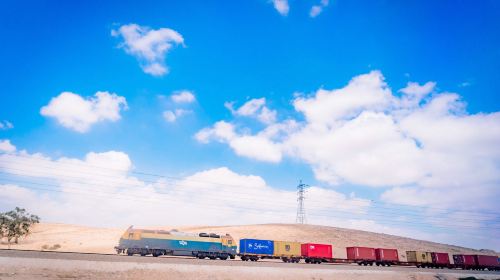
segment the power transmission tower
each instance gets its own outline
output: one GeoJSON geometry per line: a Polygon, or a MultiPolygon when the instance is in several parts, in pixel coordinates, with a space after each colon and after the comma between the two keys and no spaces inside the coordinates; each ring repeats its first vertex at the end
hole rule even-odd
{"type": "Polygon", "coordinates": [[[306,218],[305,207],[304,205],[306,188],[308,185],[302,183],[302,180],[300,180],[299,184],[297,187],[297,199],[298,203],[297,210],[296,223],[302,224],[306,224],[307,223],[306,218]]]}

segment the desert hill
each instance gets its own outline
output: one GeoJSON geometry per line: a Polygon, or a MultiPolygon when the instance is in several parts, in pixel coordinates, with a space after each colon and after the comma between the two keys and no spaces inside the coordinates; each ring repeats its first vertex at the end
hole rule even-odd
{"type": "MultiPolygon", "coordinates": [[[[479,250],[444,244],[437,243],[390,235],[357,230],[315,225],[280,224],[264,224],[262,225],[215,226],[202,226],[176,227],[178,231],[193,232],[211,232],[223,234],[228,233],[238,240],[242,238],[253,238],[307,242],[328,243],[334,245],[334,256],[340,258],[346,258],[345,247],[350,246],[361,246],[374,247],[397,248],[400,253],[400,257],[402,261],[406,260],[405,250],[422,250],[442,252],[447,252],[451,254],[464,253],[489,254],[498,254],[489,251],[479,250]]],[[[42,223],[34,226],[32,234],[28,238],[20,240],[20,244],[12,245],[11,248],[16,249],[49,250],[97,253],[115,253],[113,248],[126,228],[102,228],[50,223],[42,223]]],[[[161,226],[156,228],[169,230],[173,228],[161,226]]],[[[0,248],[7,248],[7,244],[0,244],[0,248]]]]}

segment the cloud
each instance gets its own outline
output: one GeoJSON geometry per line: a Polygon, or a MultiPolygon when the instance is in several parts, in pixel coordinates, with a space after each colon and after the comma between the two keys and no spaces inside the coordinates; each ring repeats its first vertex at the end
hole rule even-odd
{"type": "Polygon", "coordinates": [[[4,140],[0,140],[0,153],[12,153],[16,151],[16,147],[15,146],[11,144],[10,140],[6,139],[4,140]]]}
{"type": "Polygon", "coordinates": [[[239,134],[235,131],[235,127],[230,123],[223,121],[219,121],[210,128],[206,128],[198,132],[195,136],[196,140],[202,143],[207,143],[213,140],[223,143],[227,143],[235,152],[238,155],[258,160],[270,162],[277,162],[281,161],[282,155],[281,147],[270,140],[266,136],[260,135],[249,135],[239,134]]]}
{"type": "MultiPolygon", "coordinates": [[[[411,82],[397,94],[393,93],[379,70],[353,77],[345,87],[329,90],[321,88],[309,95],[297,94],[292,103],[297,114],[296,118],[274,123],[256,132],[235,120],[231,122],[221,121],[199,132],[197,139],[204,144],[213,141],[225,143],[238,155],[252,159],[277,163],[287,157],[309,164],[317,180],[333,185],[354,184],[359,186],[381,188],[382,199],[391,203],[447,208],[454,207],[474,211],[500,211],[496,198],[500,192],[500,112],[471,114],[466,111],[466,105],[456,93],[438,92],[435,82],[417,83],[411,82]],[[259,151],[264,145],[267,155],[260,155],[259,151]],[[282,125],[277,134],[268,132],[282,125]],[[475,197],[474,203],[470,203],[470,197],[475,197]]],[[[263,99],[254,99],[243,111],[254,115],[264,104],[263,99]]]]}
{"type": "Polygon", "coordinates": [[[195,101],[196,99],[193,93],[193,92],[186,90],[181,90],[183,91],[175,92],[171,97],[172,101],[173,101],[176,103],[191,103],[195,101]]]}
{"type": "Polygon", "coordinates": [[[168,73],[168,68],[165,63],[166,54],[172,49],[174,45],[183,44],[184,40],[183,36],[176,31],[168,28],[152,29],[148,27],[135,24],[126,24],[128,25],[123,25],[118,29],[111,32],[112,36],[123,38],[123,42],[118,46],[124,49],[127,53],[135,57],[139,62],[144,72],[153,76],[162,76],[168,73]]]}
{"type": "Polygon", "coordinates": [[[289,5],[288,0],[271,0],[274,7],[282,16],[287,16],[289,12],[289,5]]]}
{"type": "Polygon", "coordinates": [[[70,92],[62,92],[59,96],[52,98],[48,105],[42,107],[40,111],[41,115],[54,118],[63,126],[78,132],[84,133],[90,130],[91,126],[98,122],[107,121],[115,122],[121,118],[120,111],[127,109],[127,103],[125,98],[114,93],[104,92],[99,91],[92,97],[88,97],[84,98],[77,94],[70,92]]]}
{"type": "Polygon", "coordinates": [[[257,160],[273,163],[277,163],[282,160],[284,149],[283,144],[279,142],[294,130],[297,129],[297,124],[294,120],[284,121],[285,122],[270,125],[265,129],[254,135],[250,134],[246,129],[242,132],[237,131],[237,128],[231,123],[224,121],[220,121],[216,123],[211,127],[205,128],[199,131],[195,135],[195,139],[201,143],[206,144],[212,141],[216,141],[222,143],[227,143],[237,155],[257,160]]]}
{"type": "MultiPolygon", "coordinates": [[[[5,174],[0,182],[0,212],[20,205],[41,216],[44,221],[111,227],[145,226],[218,225],[243,224],[286,223],[295,221],[296,203],[296,191],[270,186],[262,177],[250,174],[240,174],[224,166],[202,170],[189,175],[176,177],[152,177],[136,171],[133,162],[127,154],[121,151],[89,152],[82,159],[69,157],[51,158],[40,153],[29,153],[24,150],[7,154],[0,154],[0,171],[5,174]]],[[[358,197],[354,194],[346,195],[329,188],[310,186],[305,194],[308,223],[373,231],[438,241],[455,242],[469,246],[486,247],[499,246],[492,236],[481,229],[463,229],[450,234],[445,231],[429,233],[414,228],[412,222],[421,223],[426,220],[404,216],[407,212],[401,211],[395,216],[379,209],[369,200],[358,197]],[[398,220],[406,221],[410,226],[390,224],[398,220]],[[384,213],[381,218],[373,218],[384,213]]],[[[445,225],[452,221],[464,223],[463,217],[475,218],[474,213],[462,211],[443,219],[445,225]]],[[[486,225],[492,221],[483,218],[467,224],[477,227],[486,225]]],[[[221,134],[231,138],[231,128],[221,134]]],[[[430,217],[428,223],[437,223],[436,218],[430,217]]],[[[276,128],[267,134],[276,136],[276,128]]],[[[442,213],[433,211],[434,216],[442,213]]],[[[413,216],[419,213],[411,212],[413,216]]]]}
{"type": "Polygon", "coordinates": [[[458,86],[462,88],[471,86],[472,84],[471,82],[465,81],[467,82],[463,82],[458,85],[458,86]]]}
{"type": "Polygon", "coordinates": [[[182,116],[183,116],[192,112],[192,111],[181,109],[177,109],[175,110],[167,110],[163,112],[163,116],[166,121],[172,123],[182,116]]]}
{"type": "Polygon", "coordinates": [[[372,71],[372,72],[354,77],[345,88],[328,91],[330,90],[320,89],[311,97],[299,97],[293,100],[294,109],[303,114],[306,118],[308,123],[328,126],[337,125],[339,121],[351,119],[357,116],[363,111],[382,112],[388,107],[390,107],[394,100],[390,90],[384,80],[384,78],[380,71],[372,71]]]}
{"type": "Polygon", "coordinates": [[[309,14],[311,18],[315,18],[317,16],[321,13],[322,13],[323,9],[329,5],[329,0],[321,0],[319,4],[317,5],[312,6],[309,14]]]}
{"type": "Polygon", "coordinates": [[[0,121],[0,130],[6,130],[14,128],[13,124],[11,122],[4,120],[5,121],[0,121]]]}
{"type": "MultiPolygon", "coordinates": [[[[126,153],[115,151],[100,153],[90,152],[83,159],[71,158],[64,158],[53,159],[41,154],[31,154],[24,151],[14,154],[0,154],[0,171],[10,174],[13,183],[0,184],[0,210],[20,205],[39,215],[46,221],[84,224],[102,226],[155,225],[187,225],[206,224],[219,225],[239,223],[254,223],[295,221],[296,195],[295,190],[288,191],[271,187],[260,176],[239,174],[226,167],[221,167],[204,170],[173,180],[161,178],[157,180],[149,180],[135,176],[132,162],[126,153]]],[[[312,212],[323,215],[337,211],[346,211],[355,215],[367,212],[370,201],[342,194],[333,190],[316,187],[311,187],[308,192],[309,206],[312,212]]],[[[310,222],[320,222],[316,217],[311,216],[310,222]]]]}
{"type": "Polygon", "coordinates": [[[233,108],[234,104],[233,102],[227,102],[223,105],[229,110],[230,110],[233,115],[238,116],[251,117],[255,118],[261,122],[265,124],[273,124],[276,120],[277,112],[274,110],[270,110],[266,105],[266,98],[259,98],[257,99],[252,99],[248,101],[239,108],[235,109],[233,108]]]}

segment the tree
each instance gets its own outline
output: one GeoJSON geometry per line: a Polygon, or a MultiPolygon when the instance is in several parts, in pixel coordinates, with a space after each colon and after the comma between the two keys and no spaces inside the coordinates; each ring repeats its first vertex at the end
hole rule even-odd
{"type": "Polygon", "coordinates": [[[6,237],[9,244],[10,244],[12,239],[14,239],[14,243],[18,243],[19,238],[25,236],[29,235],[31,227],[34,224],[39,223],[40,219],[38,216],[29,213],[23,208],[16,207],[14,210],[8,212],[0,213],[0,235],[2,239],[6,237]]]}

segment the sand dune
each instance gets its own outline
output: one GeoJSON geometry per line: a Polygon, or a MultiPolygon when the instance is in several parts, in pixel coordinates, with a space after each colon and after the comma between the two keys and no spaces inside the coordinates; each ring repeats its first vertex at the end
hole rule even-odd
{"type": "MultiPolygon", "coordinates": [[[[424,250],[442,252],[447,252],[452,254],[465,253],[498,254],[493,252],[487,252],[455,246],[371,232],[323,226],[287,224],[265,224],[263,225],[219,226],[202,226],[176,227],[179,231],[194,232],[213,232],[222,234],[229,233],[236,239],[244,238],[255,238],[307,242],[328,243],[334,245],[334,256],[340,258],[346,258],[345,246],[364,246],[373,247],[396,248],[400,251],[400,257],[403,262],[406,258],[405,250],[424,250]]],[[[51,223],[42,223],[34,226],[32,234],[28,238],[20,240],[20,244],[11,245],[11,248],[22,249],[67,251],[97,253],[115,253],[113,248],[126,228],[101,228],[51,223]]],[[[156,228],[169,230],[173,228],[161,226],[156,228]]],[[[7,244],[1,244],[0,248],[8,248],[7,244]]]]}

